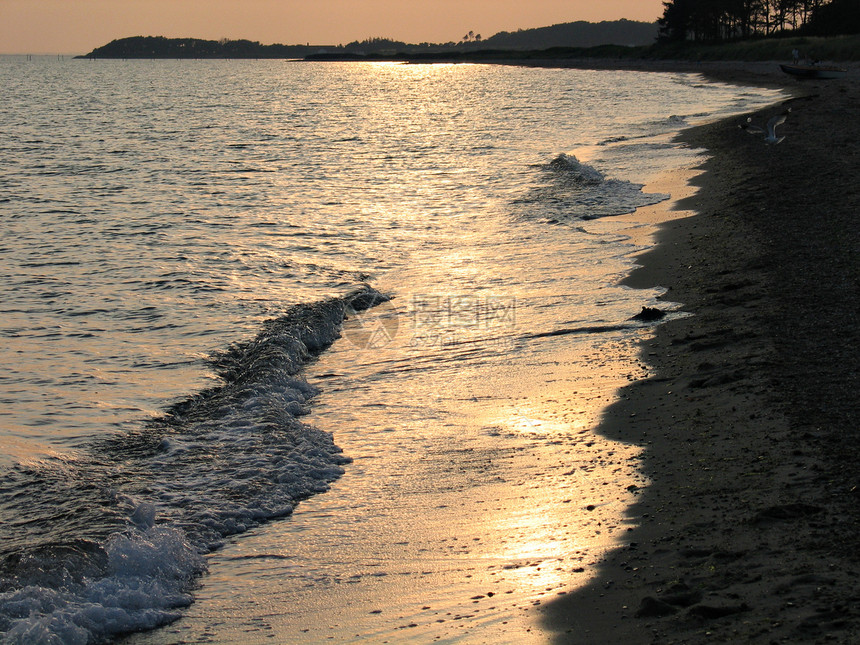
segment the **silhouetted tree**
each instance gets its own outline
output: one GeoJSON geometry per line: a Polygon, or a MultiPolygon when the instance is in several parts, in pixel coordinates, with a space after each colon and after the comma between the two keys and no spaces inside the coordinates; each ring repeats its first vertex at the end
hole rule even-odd
{"type": "Polygon", "coordinates": [[[715,41],[750,37],[756,35],[771,35],[790,31],[801,32],[808,26],[816,25],[815,34],[857,33],[860,10],[860,1],[856,0],[668,0],[663,3],[664,13],[658,21],[661,41],[715,41]]]}
{"type": "Polygon", "coordinates": [[[860,33],[860,2],[856,0],[832,0],[832,2],[821,6],[813,13],[808,25],[807,32],[814,35],[832,35],[855,34],[860,33]]]}
{"type": "Polygon", "coordinates": [[[668,41],[682,41],[687,39],[691,32],[694,0],[671,0],[663,3],[664,7],[664,12],[662,17],[658,21],[660,32],[660,39],[668,41]]]}

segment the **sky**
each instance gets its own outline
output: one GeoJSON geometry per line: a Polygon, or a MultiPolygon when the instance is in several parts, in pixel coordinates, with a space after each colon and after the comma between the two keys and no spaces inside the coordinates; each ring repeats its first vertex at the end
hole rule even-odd
{"type": "Polygon", "coordinates": [[[84,54],[117,38],[142,35],[147,36],[246,39],[263,43],[334,45],[380,36],[411,43],[459,41],[469,30],[486,38],[496,33],[582,20],[594,22],[624,18],[652,22],[662,15],[662,0],[0,0],[0,53],[41,54],[84,54]]]}

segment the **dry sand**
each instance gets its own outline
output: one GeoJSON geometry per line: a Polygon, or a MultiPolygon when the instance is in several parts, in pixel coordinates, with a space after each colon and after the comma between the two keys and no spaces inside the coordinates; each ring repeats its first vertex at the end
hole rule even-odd
{"type": "MultiPolygon", "coordinates": [[[[698,212],[694,217],[671,221],[663,227],[658,247],[641,258],[642,267],[628,280],[632,286],[667,286],[666,300],[681,303],[693,316],[663,324],[641,350],[653,370],[651,378],[629,385],[605,415],[601,430],[611,438],[645,446],[643,467],[652,484],[638,492],[625,545],[610,555],[593,583],[546,606],[544,625],[559,643],[860,643],[860,598],[858,544],[860,521],[860,418],[858,414],[860,279],[860,68],[853,66],[846,80],[797,82],[781,76],[775,64],[707,64],[693,68],[718,80],[785,86],[795,95],[781,145],[769,145],[739,128],[740,118],[686,131],[681,138],[691,146],[707,148],[711,155],[696,182],[701,190],[682,205],[698,212]]],[[[751,117],[761,123],[784,108],[776,106],[751,117]]]]}

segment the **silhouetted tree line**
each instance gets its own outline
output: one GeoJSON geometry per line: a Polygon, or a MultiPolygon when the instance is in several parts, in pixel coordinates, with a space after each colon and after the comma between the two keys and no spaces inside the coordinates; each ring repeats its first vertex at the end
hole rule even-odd
{"type": "Polygon", "coordinates": [[[825,36],[860,33],[860,0],[670,0],[663,3],[665,12],[658,21],[661,40],[668,41],[690,40],[703,42],[750,38],[755,36],[800,35],[825,36]]]}
{"type": "Polygon", "coordinates": [[[91,58],[279,58],[301,57],[320,48],[298,45],[264,45],[256,41],[222,39],[218,41],[190,38],[143,37],[139,36],[115,40],[90,52],[86,57],[91,58]]]}
{"type": "Polygon", "coordinates": [[[81,58],[204,58],[298,58],[319,54],[336,56],[347,53],[357,57],[378,54],[408,53],[425,54],[444,52],[471,52],[492,48],[512,50],[545,49],[553,47],[587,47],[610,44],[630,46],[652,44],[657,36],[657,24],[622,20],[597,23],[577,22],[560,24],[542,28],[503,32],[486,39],[470,30],[459,42],[410,44],[386,38],[371,38],[342,45],[264,45],[255,41],[222,39],[217,41],[192,38],[168,38],[160,36],[138,36],[118,39],[94,50],[81,58]]]}

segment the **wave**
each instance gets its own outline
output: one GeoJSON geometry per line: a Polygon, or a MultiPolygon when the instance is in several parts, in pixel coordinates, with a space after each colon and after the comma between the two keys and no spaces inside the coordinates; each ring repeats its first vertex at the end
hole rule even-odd
{"type": "Polygon", "coordinates": [[[558,173],[562,176],[565,180],[580,184],[593,185],[599,185],[605,181],[604,175],[599,171],[593,167],[579,161],[575,156],[562,153],[547,164],[538,166],[543,169],[558,173]]]}
{"type": "Polygon", "coordinates": [[[17,516],[14,536],[4,542],[0,571],[0,632],[8,643],[101,643],[122,633],[153,628],[178,618],[178,609],[191,603],[194,584],[205,568],[204,555],[222,544],[225,537],[291,513],[296,503],[329,487],[350,461],[335,444],[331,435],[300,421],[317,390],[301,376],[305,364],[339,337],[343,318],[389,299],[368,286],[344,296],[292,307],[284,316],[266,322],[257,337],[211,356],[210,362],[222,383],[178,403],[138,431],[106,438],[75,457],[19,465],[0,482],[6,500],[30,500],[8,503],[3,516],[17,516]]]}
{"type": "Polygon", "coordinates": [[[542,220],[552,223],[567,223],[629,213],[640,207],[668,199],[670,195],[642,193],[643,185],[621,180],[608,178],[596,168],[581,162],[574,155],[560,154],[548,163],[535,165],[541,174],[538,184],[531,188],[525,196],[513,201],[512,208],[515,216],[525,219],[542,220]]]}

